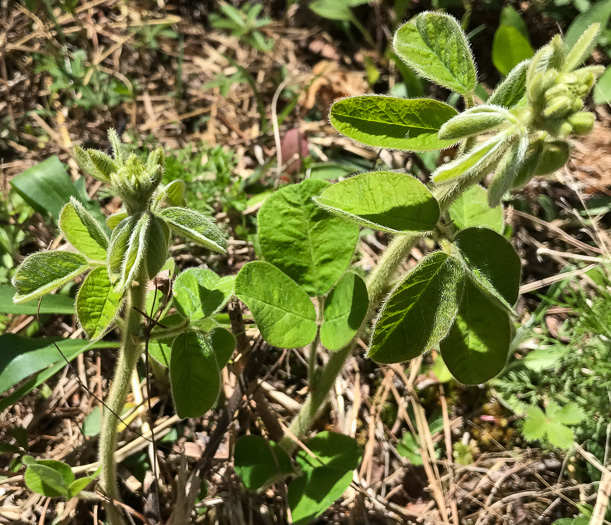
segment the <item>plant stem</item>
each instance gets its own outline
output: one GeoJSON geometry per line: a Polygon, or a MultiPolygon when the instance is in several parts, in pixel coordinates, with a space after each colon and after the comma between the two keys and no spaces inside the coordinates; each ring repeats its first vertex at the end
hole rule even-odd
{"type": "MultiPolygon", "coordinates": [[[[147,280],[141,277],[139,283],[129,288],[127,293],[125,321],[122,337],[122,342],[114,376],[106,402],[108,409],[104,409],[100,438],[99,457],[102,467],[100,478],[100,482],[107,495],[114,500],[120,500],[119,496],[114,455],[117,443],[119,418],[125,403],[130,384],[132,373],[142,352],[142,346],[138,336],[141,315],[136,309],[142,311],[145,307],[147,280]]],[[[108,522],[112,525],[121,525],[125,523],[113,503],[109,503],[106,507],[108,522]]]]}
{"type": "MultiPolygon", "coordinates": [[[[289,453],[293,452],[297,445],[293,438],[302,439],[312,425],[319,412],[324,406],[327,396],[346,360],[356,346],[356,341],[363,335],[384,297],[395,273],[401,263],[407,256],[413,246],[426,234],[415,234],[398,236],[394,238],[382,255],[377,265],[367,279],[367,285],[370,303],[368,312],[351,344],[339,351],[332,353],[330,359],[324,367],[315,385],[311,385],[310,393],[279,444],[289,453]]],[[[440,205],[441,215],[445,214],[452,202],[464,191],[470,186],[479,182],[480,177],[465,180],[460,178],[453,182],[437,187],[433,192],[440,205]]]]}

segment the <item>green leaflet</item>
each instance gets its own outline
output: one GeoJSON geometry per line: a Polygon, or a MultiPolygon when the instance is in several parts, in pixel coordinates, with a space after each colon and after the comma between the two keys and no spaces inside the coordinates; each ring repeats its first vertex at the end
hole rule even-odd
{"type": "Polygon", "coordinates": [[[586,11],[578,15],[573,21],[567,31],[564,40],[566,47],[574,46],[589,28],[596,23],[600,24],[602,28],[606,27],[611,16],[611,0],[602,0],[594,4],[586,11]]]}
{"type": "Polygon", "coordinates": [[[282,448],[275,443],[271,442],[260,436],[252,435],[244,435],[237,440],[234,451],[234,462],[235,470],[247,489],[254,491],[262,488],[285,476],[291,475],[294,471],[289,455],[282,448]]]}
{"type": "Polygon", "coordinates": [[[341,99],[330,107],[329,119],[336,130],[354,140],[370,146],[415,151],[423,151],[447,148],[456,142],[452,140],[440,140],[437,133],[442,125],[458,113],[453,107],[439,101],[425,98],[404,99],[375,95],[365,95],[341,99]]]}
{"type": "Polygon", "coordinates": [[[361,459],[361,451],[354,439],[341,434],[324,431],[306,442],[307,449],[313,453],[315,457],[302,450],[298,452],[296,460],[303,472],[303,476],[297,478],[289,484],[288,495],[288,501],[294,525],[306,525],[312,523],[314,519],[321,515],[334,501],[341,497],[352,481],[353,471],[358,465],[361,459]]]}
{"type": "Polygon", "coordinates": [[[439,132],[439,137],[443,139],[449,139],[456,140],[484,133],[498,129],[505,123],[515,121],[515,118],[506,110],[499,106],[492,106],[487,104],[468,109],[449,120],[442,126],[439,132]]]}
{"type": "Polygon", "coordinates": [[[501,235],[487,228],[469,228],[459,232],[455,238],[455,245],[458,249],[469,270],[468,274],[481,289],[494,297],[510,310],[517,300],[519,293],[519,287],[521,268],[519,257],[509,241],[501,235]]]}
{"type": "Polygon", "coordinates": [[[231,332],[222,327],[218,327],[211,331],[208,335],[211,345],[216,356],[219,370],[222,370],[228,363],[236,346],[236,338],[231,332]]]}
{"type": "Polygon", "coordinates": [[[76,309],[79,322],[90,340],[101,339],[112,326],[115,319],[120,312],[123,299],[123,294],[115,291],[110,281],[105,267],[98,267],[91,272],[84,281],[79,290],[76,301],[76,309]]]}
{"type": "Polygon", "coordinates": [[[457,228],[462,230],[469,227],[482,226],[489,228],[502,234],[504,228],[503,207],[499,206],[492,208],[488,205],[488,192],[481,185],[474,185],[460,195],[452,204],[449,209],[450,216],[457,228]]]}
{"type": "Polygon", "coordinates": [[[492,57],[494,65],[499,72],[503,75],[508,75],[511,70],[523,61],[529,59],[533,56],[534,52],[527,38],[518,31],[515,27],[502,25],[496,30],[492,47],[492,57]]]}
{"type": "Polygon", "coordinates": [[[328,182],[309,179],[298,184],[285,187],[277,191],[265,201],[258,214],[258,235],[261,251],[265,260],[279,268],[301,286],[311,296],[322,295],[328,291],[343,273],[350,262],[358,239],[359,229],[357,225],[330,214],[316,205],[312,198],[331,186],[328,182]]]}
{"type": "Polygon", "coordinates": [[[330,111],[330,122],[339,132],[354,140],[370,146],[415,151],[421,151],[441,149],[451,146],[455,141],[439,139],[437,133],[441,126],[448,120],[457,114],[456,110],[445,103],[430,99],[403,99],[384,96],[367,95],[347,98],[334,103],[330,111]]]}
{"type": "Polygon", "coordinates": [[[231,276],[221,278],[212,270],[200,268],[191,268],[182,272],[175,281],[173,289],[175,308],[185,317],[195,320],[212,315],[220,311],[233,296],[235,278],[231,276]]]}
{"type": "Polygon", "coordinates": [[[340,350],[350,342],[358,330],[368,310],[369,302],[367,288],[363,280],[355,273],[347,272],[341,279],[325,299],[324,308],[324,320],[320,332],[321,343],[329,350],[334,351],[340,350]]]}
{"type": "Polygon", "coordinates": [[[214,352],[209,343],[203,336],[194,332],[188,332],[178,335],[172,345],[170,368],[170,377],[173,399],[177,414],[182,418],[203,416],[215,403],[220,391],[220,379],[218,365],[214,352]]]}
{"type": "Polygon", "coordinates": [[[414,358],[426,351],[439,342],[449,331],[457,311],[460,295],[460,283],[464,273],[459,261],[442,252],[436,252],[428,256],[395,287],[383,306],[375,325],[368,356],[379,363],[397,363],[414,358]]]}
{"type": "Polygon", "coordinates": [[[105,261],[107,254],[108,242],[108,238],[105,232],[99,224],[85,209],[77,200],[71,197],[71,201],[63,208],[59,218],[59,225],[62,232],[66,238],[77,250],[90,259],[97,261],[105,261]]]}
{"type": "Polygon", "coordinates": [[[526,60],[516,65],[508,74],[506,78],[499,85],[486,102],[489,104],[496,105],[508,108],[514,108],[523,101],[526,93],[526,77],[530,61],[526,60]]]}
{"type": "Polygon", "coordinates": [[[356,175],[329,187],[318,197],[314,198],[315,202],[329,211],[360,224],[391,233],[424,232],[432,230],[439,219],[439,205],[426,186],[417,179],[407,174],[388,171],[379,171],[356,175]]]}
{"type": "Polygon", "coordinates": [[[304,346],[313,340],[317,331],[315,308],[306,292],[284,273],[271,264],[259,261],[245,264],[236,277],[235,286],[235,295],[246,304],[253,314],[262,336],[269,344],[282,348],[295,348],[304,346]]]}
{"type": "Polygon", "coordinates": [[[563,166],[567,162],[570,155],[570,148],[568,143],[564,141],[559,140],[557,141],[547,141],[541,142],[541,149],[539,155],[537,164],[534,173],[537,175],[543,175],[555,172],[563,166]]]}
{"type": "Polygon", "coordinates": [[[27,257],[20,265],[13,276],[12,284],[18,290],[13,299],[16,304],[40,297],[62,286],[89,269],[88,261],[81,255],[76,253],[61,251],[46,251],[35,253],[27,257]]]}
{"type": "Polygon", "coordinates": [[[454,377],[463,384],[473,385],[483,383],[491,379],[503,370],[507,359],[511,339],[510,322],[507,313],[493,302],[471,280],[466,280],[457,316],[448,335],[439,345],[444,362],[454,377]]]}
{"type": "Polygon", "coordinates": [[[147,230],[145,236],[145,243],[146,249],[145,262],[148,278],[152,280],[164,266],[168,258],[168,250],[170,239],[170,229],[166,222],[158,217],[151,215],[147,230]]]}
{"type": "Polygon", "coordinates": [[[226,252],[227,243],[221,232],[212,221],[200,213],[186,208],[174,207],[170,207],[162,210],[159,214],[169,225],[176,234],[204,247],[216,252],[222,253],[226,252]]]}
{"type": "Polygon", "coordinates": [[[453,91],[464,95],[471,92],[475,89],[477,78],[474,62],[464,33],[455,19],[448,15],[430,12],[425,12],[418,15],[414,23],[409,22],[401,27],[394,36],[393,46],[398,56],[418,73],[430,80],[453,91]]]}
{"type": "Polygon", "coordinates": [[[434,182],[439,183],[446,182],[462,176],[467,177],[467,176],[484,175],[490,167],[506,150],[509,147],[511,139],[510,130],[497,134],[487,140],[467,153],[448,163],[444,164],[435,170],[432,175],[434,182]]]}

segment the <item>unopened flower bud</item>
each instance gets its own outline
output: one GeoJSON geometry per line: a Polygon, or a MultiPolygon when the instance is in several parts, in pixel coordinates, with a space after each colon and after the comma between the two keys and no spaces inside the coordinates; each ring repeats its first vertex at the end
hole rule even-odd
{"type": "Polygon", "coordinates": [[[592,131],[594,125],[595,119],[595,115],[590,112],[579,111],[570,116],[567,120],[571,125],[573,129],[571,130],[575,133],[580,134],[586,134],[592,131]]]}
{"type": "Polygon", "coordinates": [[[569,157],[569,144],[563,141],[551,141],[542,143],[542,149],[540,153],[537,165],[534,174],[541,175],[552,173],[562,167],[567,161],[569,157]]]}
{"type": "Polygon", "coordinates": [[[543,111],[543,116],[547,118],[559,118],[564,116],[571,112],[572,104],[572,100],[567,96],[558,96],[548,101],[543,111]]]}

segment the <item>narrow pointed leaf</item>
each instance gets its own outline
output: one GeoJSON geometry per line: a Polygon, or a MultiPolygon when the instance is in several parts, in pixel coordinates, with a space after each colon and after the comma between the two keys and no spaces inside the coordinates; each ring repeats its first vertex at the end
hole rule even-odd
{"type": "Polygon", "coordinates": [[[233,296],[235,278],[231,276],[221,277],[211,270],[200,268],[191,268],[184,271],[177,277],[173,289],[174,305],[181,314],[191,320],[196,320],[213,315],[221,310],[233,296]]]}
{"type": "Polygon", "coordinates": [[[475,89],[477,78],[475,67],[466,37],[457,21],[448,15],[429,12],[425,12],[417,16],[415,23],[408,23],[399,28],[393,40],[393,46],[398,56],[417,72],[426,78],[457,93],[464,94],[471,92],[475,89]]]}
{"type": "Polygon", "coordinates": [[[110,281],[105,267],[98,267],[91,272],[84,281],[79,290],[76,301],[76,309],[79,322],[90,340],[101,339],[112,326],[121,309],[123,294],[115,291],[110,281]]]}
{"type": "MultiPolygon", "coordinates": [[[[600,23],[594,23],[587,28],[586,30],[579,38],[567,55],[563,67],[563,71],[571,72],[583,63],[590,55],[596,44],[597,39],[600,33],[601,26],[600,23]]],[[[609,13],[611,13],[611,9],[609,9],[609,13]]]]}
{"type": "Polygon", "coordinates": [[[315,308],[306,292],[285,274],[274,266],[265,262],[257,261],[248,263],[242,267],[236,278],[235,287],[236,296],[246,304],[252,312],[262,336],[269,344],[283,348],[295,348],[305,346],[313,340],[317,331],[315,308]]]}
{"type": "Polygon", "coordinates": [[[515,141],[505,154],[501,159],[496,169],[488,189],[488,193],[489,205],[493,208],[499,206],[504,195],[512,186],[522,166],[522,160],[519,153],[520,145],[519,141],[515,141]]]}
{"type": "Polygon", "coordinates": [[[357,225],[334,215],[316,205],[312,198],[331,186],[325,181],[309,179],[298,184],[289,186],[277,191],[265,201],[258,214],[258,235],[261,251],[265,260],[279,268],[307,291],[310,296],[322,295],[327,292],[345,271],[350,262],[358,239],[359,229],[357,225]]]}
{"type": "Polygon", "coordinates": [[[519,293],[519,287],[521,266],[519,257],[510,242],[503,236],[487,228],[468,228],[458,233],[455,239],[455,244],[459,251],[469,270],[468,275],[480,287],[503,303],[510,310],[517,300],[519,293]]]}
{"type": "Polygon", "coordinates": [[[415,151],[421,151],[441,149],[451,146],[455,141],[451,140],[439,140],[438,135],[439,128],[457,113],[455,109],[442,102],[430,99],[402,99],[384,96],[367,95],[343,99],[332,105],[330,112],[330,122],[339,132],[354,140],[369,146],[415,151]]]}
{"type": "Polygon", "coordinates": [[[456,140],[488,132],[497,129],[507,122],[513,119],[510,113],[503,108],[487,105],[483,105],[465,111],[452,118],[442,126],[439,132],[439,137],[443,139],[451,139],[456,140]]]}
{"type": "Polygon", "coordinates": [[[458,308],[458,303],[460,296],[460,282],[464,273],[459,262],[442,252],[436,252],[427,257],[396,286],[385,303],[375,325],[368,356],[377,362],[386,363],[397,363],[417,357],[438,343],[448,332],[451,327],[458,308]]]}
{"type": "Polygon", "coordinates": [[[325,299],[324,308],[324,320],[320,332],[321,342],[328,350],[335,351],[342,349],[352,340],[359,328],[367,312],[369,304],[367,288],[363,280],[355,273],[347,272],[341,279],[325,299]]]}
{"type": "Polygon", "coordinates": [[[189,209],[177,207],[171,207],[163,210],[158,214],[167,221],[171,229],[178,235],[190,240],[195,243],[217,252],[222,253],[226,252],[227,243],[221,232],[212,221],[200,213],[189,209]]]}
{"type": "Polygon", "coordinates": [[[330,211],[356,223],[391,233],[424,232],[432,230],[439,219],[439,205],[425,185],[415,178],[407,174],[387,171],[379,171],[356,175],[329,187],[318,197],[314,199],[317,204],[330,211]]]}
{"type": "Polygon", "coordinates": [[[149,279],[153,279],[164,266],[168,258],[168,250],[170,239],[170,231],[169,227],[165,221],[155,216],[151,216],[145,237],[146,254],[145,261],[147,272],[149,279]]]}
{"type": "Polygon", "coordinates": [[[17,304],[13,302],[13,298],[16,293],[16,288],[9,284],[2,284],[0,287],[0,313],[24,315],[49,314],[74,314],[74,301],[71,297],[61,294],[51,294],[43,296],[40,301],[40,306],[38,301],[26,303],[21,303],[17,304]]]}
{"type": "Polygon", "coordinates": [[[492,208],[488,205],[488,193],[486,189],[479,185],[474,185],[464,192],[454,201],[450,207],[449,212],[451,218],[454,222],[455,226],[462,230],[470,227],[483,226],[492,229],[502,234],[504,227],[503,208],[499,206],[492,208]]]}
{"type": "Polygon", "coordinates": [[[217,361],[213,349],[203,336],[191,331],[177,336],[172,345],[170,368],[170,378],[174,403],[178,415],[182,418],[203,416],[216,403],[220,390],[220,379],[217,361]]]}
{"type": "Polygon", "coordinates": [[[137,224],[138,220],[138,216],[129,216],[122,220],[113,230],[109,244],[107,260],[107,267],[110,280],[114,284],[121,278],[123,265],[123,261],[129,245],[129,241],[137,224]]]}
{"type": "Polygon", "coordinates": [[[506,311],[490,301],[489,296],[483,292],[472,282],[466,279],[457,316],[448,335],[439,345],[444,362],[454,377],[463,384],[473,385],[483,383],[491,379],[503,370],[506,363],[511,340],[510,329],[510,322],[506,311]]]}
{"type": "Polygon", "coordinates": [[[519,105],[525,99],[526,89],[526,76],[529,64],[529,60],[525,60],[515,66],[508,74],[501,84],[495,90],[487,101],[487,103],[501,106],[507,108],[513,108],[519,105]]]}
{"type": "Polygon", "coordinates": [[[19,303],[40,297],[64,285],[89,269],[88,261],[80,254],[62,251],[45,251],[35,253],[27,257],[16,270],[12,282],[17,291],[14,297],[14,302],[19,303]]]}
{"type": "Polygon", "coordinates": [[[109,176],[99,169],[92,161],[90,154],[89,154],[91,150],[86,150],[77,145],[73,149],[73,155],[76,162],[80,169],[89,175],[97,179],[107,183],[110,181],[109,176]]]}
{"type": "Polygon", "coordinates": [[[478,174],[483,176],[494,162],[503,154],[509,145],[509,136],[507,132],[503,132],[493,136],[485,142],[474,148],[467,153],[454,160],[439,167],[432,175],[433,180],[437,183],[446,182],[462,176],[474,176],[478,174]]]}
{"type": "Polygon", "coordinates": [[[180,207],[185,205],[186,183],[182,180],[174,180],[167,185],[163,190],[163,199],[168,205],[173,206],[180,207]]]}
{"type": "Polygon", "coordinates": [[[68,241],[80,252],[88,258],[98,261],[104,261],[107,255],[108,241],[107,235],[99,224],[84,208],[79,202],[72,198],[70,203],[65,206],[60,214],[59,223],[60,228],[68,241]]]}
{"type": "Polygon", "coordinates": [[[147,231],[152,218],[149,214],[144,213],[136,217],[137,221],[132,231],[121,263],[120,278],[114,288],[118,291],[123,291],[135,281],[141,278],[141,272],[145,263],[144,259],[147,247],[146,242],[147,231]]]}

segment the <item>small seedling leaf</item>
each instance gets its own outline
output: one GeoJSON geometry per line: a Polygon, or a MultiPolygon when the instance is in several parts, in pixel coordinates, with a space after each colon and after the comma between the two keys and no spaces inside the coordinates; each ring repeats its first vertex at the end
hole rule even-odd
{"type": "Polygon", "coordinates": [[[457,228],[462,229],[481,226],[489,228],[501,234],[504,228],[503,207],[499,206],[492,208],[488,205],[488,191],[479,185],[475,185],[459,195],[449,209],[450,216],[457,228]]]}
{"type": "Polygon", "coordinates": [[[107,256],[108,238],[105,232],[100,225],[85,209],[76,199],[71,198],[71,201],[63,208],[59,218],[59,225],[62,232],[66,238],[77,250],[90,259],[98,261],[105,261],[107,256]]]}

